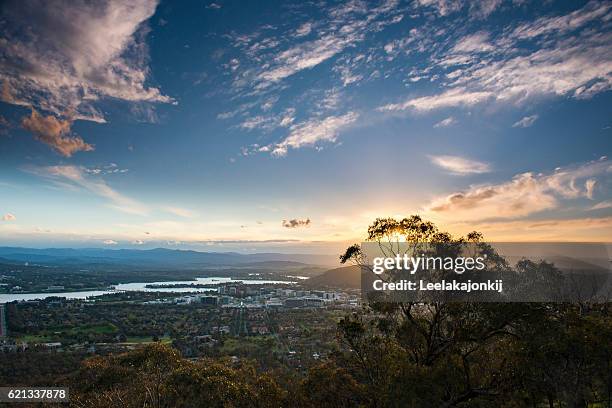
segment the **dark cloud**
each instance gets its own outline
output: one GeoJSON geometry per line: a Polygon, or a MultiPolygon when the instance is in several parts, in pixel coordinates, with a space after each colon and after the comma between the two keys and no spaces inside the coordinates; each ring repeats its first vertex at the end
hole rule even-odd
{"type": "Polygon", "coordinates": [[[307,219],[303,219],[303,220],[299,219],[283,220],[282,222],[282,226],[288,228],[292,228],[305,227],[311,225],[311,221],[308,217],[307,219]]]}

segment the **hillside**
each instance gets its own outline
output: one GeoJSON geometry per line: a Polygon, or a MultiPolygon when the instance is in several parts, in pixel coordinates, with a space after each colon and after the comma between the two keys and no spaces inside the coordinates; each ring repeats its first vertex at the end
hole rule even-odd
{"type": "Polygon", "coordinates": [[[361,284],[360,268],[357,266],[349,266],[345,267],[342,267],[329,270],[318,276],[309,279],[305,284],[306,285],[312,288],[322,287],[345,288],[345,289],[352,288],[360,288],[361,284]]]}

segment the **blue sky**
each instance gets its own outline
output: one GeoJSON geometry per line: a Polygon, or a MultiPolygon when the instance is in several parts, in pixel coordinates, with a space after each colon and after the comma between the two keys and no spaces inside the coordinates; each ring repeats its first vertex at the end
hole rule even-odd
{"type": "Polygon", "coordinates": [[[332,251],[362,237],[374,217],[420,214],[459,234],[478,228],[491,240],[554,240],[611,241],[612,208],[610,152],[612,92],[612,7],[609,2],[570,2],[429,0],[368,2],[158,2],[153,0],[89,2],[59,1],[51,9],[43,1],[5,1],[0,28],[0,116],[0,244],[41,246],[180,247],[213,250],[332,251]]]}

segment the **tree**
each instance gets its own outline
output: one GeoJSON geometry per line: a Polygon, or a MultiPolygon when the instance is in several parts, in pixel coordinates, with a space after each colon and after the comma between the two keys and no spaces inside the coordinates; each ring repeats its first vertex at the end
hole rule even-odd
{"type": "Polygon", "coordinates": [[[71,385],[71,401],[75,406],[96,408],[107,407],[228,407],[279,407],[283,405],[285,394],[269,375],[257,373],[252,365],[246,364],[231,368],[228,363],[206,359],[194,362],[182,358],[176,350],[159,343],[154,343],[137,350],[120,355],[105,357],[96,357],[85,361],[81,369],[73,375],[71,385]]]}
{"type": "MultiPolygon", "coordinates": [[[[611,323],[608,315],[594,314],[585,317],[576,313],[576,305],[529,303],[504,303],[448,302],[441,298],[425,302],[367,302],[363,312],[346,318],[339,323],[339,337],[346,346],[343,358],[355,378],[368,387],[372,406],[480,406],[494,403],[506,406],[519,406],[563,401],[570,406],[584,406],[588,402],[609,400],[611,371],[610,355],[612,340],[609,336],[611,323]],[[607,339],[602,343],[593,336],[594,328],[607,339]]],[[[396,242],[403,241],[412,249],[444,251],[451,253],[468,242],[479,254],[487,254],[487,270],[514,274],[518,273],[491,246],[483,242],[483,235],[475,231],[463,237],[455,237],[416,215],[400,220],[379,217],[368,229],[367,241],[376,243],[387,256],[393,257],[403,249],[396,242]]],[[[520,273],[529,270],[548,276],[557,276],[558,272],[552,264],[525,261],[516,266],[520,273]]],[[[369,269],[361,244],[353,244],[340,258],[342,263],[350,262],[369,269]]]]}

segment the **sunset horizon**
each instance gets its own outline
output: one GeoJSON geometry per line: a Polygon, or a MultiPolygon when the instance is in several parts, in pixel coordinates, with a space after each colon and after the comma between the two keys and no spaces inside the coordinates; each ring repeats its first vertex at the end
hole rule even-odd
{"type": "Polygon", "coordinates": [[[83,5],[64,10],[36,7],[26,10],[9,1],[4,7],[0,116],[0,245],[129,248],[169,247],[208,250],[266,251],[292,249],[302,251],[360,241],[370,223],[379,217],[403,218],[416,213],[458,235],[477,229],[490,241],[610,241],[612,226],[612,198],[610,186],[610,60],[609,3],[593,1],[564,5],[488,2],[463,8],[453,2],[366,3],[251,5],[224,3],[176,5],[144,0],[131,4],[83,5]]]}

